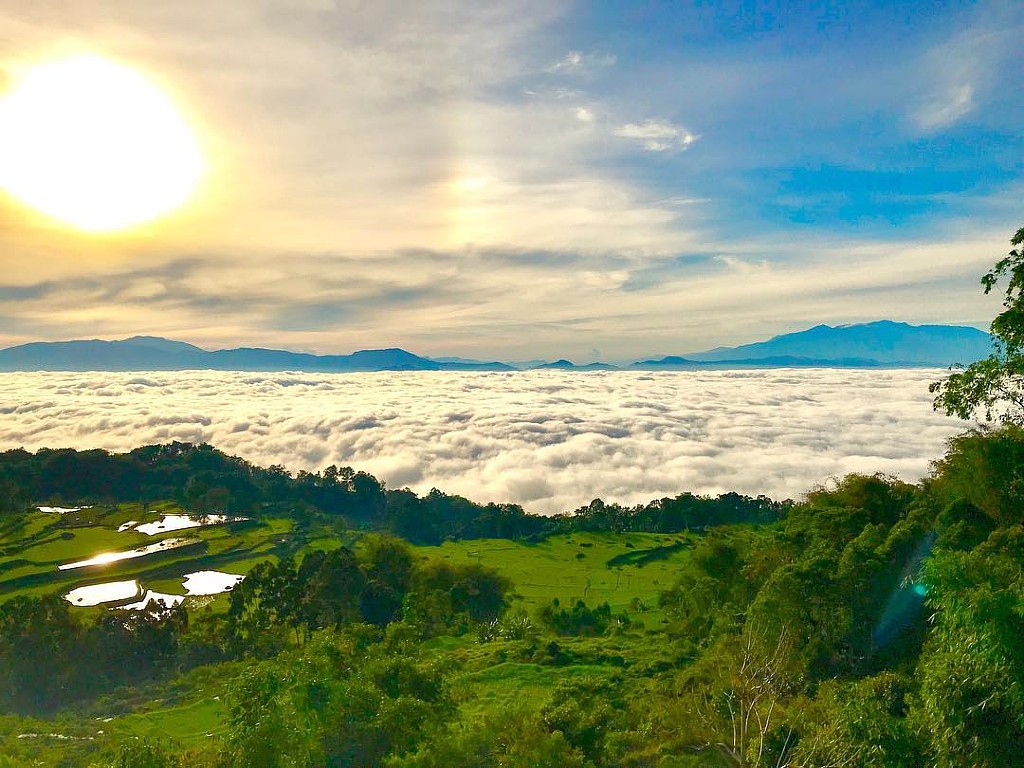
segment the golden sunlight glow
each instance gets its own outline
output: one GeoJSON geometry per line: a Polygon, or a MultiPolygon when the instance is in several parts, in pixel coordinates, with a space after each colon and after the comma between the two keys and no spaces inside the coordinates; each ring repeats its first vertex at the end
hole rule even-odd
{"type": "Polygon", "coordinates": [[[203,172],[203,162],[196,140],[169,97],[135,70],[94,55],[81,55],[36,65],[28,70],[0,102],[0,188],[39,212],[89,232],[109,232],[149,221],[186,203],[203,172]]]}
{"type": "Polygon", "coordinates": [[[454,183],[454,187],[457,192],[464,193],[470,193],[477,192],[485,188],[495,181],[493,178],[484,176],[475,176],[473,177],[467,177],[459,179],[454,183]]]}

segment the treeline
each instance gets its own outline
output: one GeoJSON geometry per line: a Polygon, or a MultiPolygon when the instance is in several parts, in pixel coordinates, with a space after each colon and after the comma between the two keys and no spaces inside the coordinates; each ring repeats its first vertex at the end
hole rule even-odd
{"type": "Polygon", "coordinates": [[[762,495],[755,498],[729,493],[713,498],[686,493],[633,507],[605,503],[599,499],[570,513],[548,517],[528,513],[516,504],[480,504],[435,489],[422,497],[408,489],[390,490],[370,474],[331,466],[320,472],[290,472],[280,466],[260,467],[237,457],[228,456],[208,444],[174,443],[153,445],[118,454],[102,450],[42,449],[34,453],[19,449],[0,452],[0,511],[20,511],[33,504],[69,505],[174,500],[191,511],[267,516],[288,516],[301,523],[323,517],[353,528],[390,532],[417,544],[436,544],[447,539],[496,538],[522,538],[577,531],[679,532],[726,524],[772,522],[782,518],[792,502],[776,502],[762,495]]]}
{"type": "Polygon", "coordinates": [[[225,630],[225,643],[235,656],[269,656],[295,643],[301,646],[317,630],[360,624],[382,628],[400,620],[422,638],[446,634],[463,634],[474,626],[496,620],[507,606],[507,597],[512,585],[490,568],[476,563],[457,565],[438,560],[416,559],[406,543],[392,537],[372,534],[362,538],[355,552],[343,546],[328,552],[313,550],[299,562],[289,560],[259,563],[232,592],[225,630]]]}

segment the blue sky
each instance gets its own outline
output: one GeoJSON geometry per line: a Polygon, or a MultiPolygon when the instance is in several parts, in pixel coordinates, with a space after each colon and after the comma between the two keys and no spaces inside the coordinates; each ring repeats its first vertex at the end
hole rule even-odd
{"type": "Polygon", "coordinates": [[[1024,153],[1022,87],[1010,56],[1024,15],[1019,4],[960,2],[677,3],[610,3],[577,5],[578,13],[564,20],[559,33],[576,35],[584,49],[616,51],[616,73],[607,77],[610,96],[628,89],[631,81],[647,82],[630,100],[636,107],[691,126],[701,137],[700,150],[670,163],[660,156],[633,168],[646,182],[672,192],[682,189],[699,197],[725,197],[715,213],[750,232],[799,224],[824,229],[913,238],[958,211],[955,198],[983,198],[1013,189],[1020,178],[1024,153]]]}
{"type": "Polygon", "coordinates": [[[625,359],[746,342],[813,325],[891,319],[986,325],[998,304],[978,291],[978,278],[1005,250],[1021,220],[1024,100],[1018,64],[1024,5],[1018,2],[539,2],[334,3],[323,0],[277,3],[225,0],[209,7],[158,2],[138,6],[110,1],[63,7],[0,0],[0,40],[0,68],[11,83],[26,66],[70,50],[88,50],[137,68],[169,92],[201,136],[209,173],[193,203],[151,227],[114,236],[87,236],[29,214],[0,196],[0,342],[154,333],[213,347],[254,344],[327,352],[396,345],[421,353],[512,359],[553,357],[625,359]]]}

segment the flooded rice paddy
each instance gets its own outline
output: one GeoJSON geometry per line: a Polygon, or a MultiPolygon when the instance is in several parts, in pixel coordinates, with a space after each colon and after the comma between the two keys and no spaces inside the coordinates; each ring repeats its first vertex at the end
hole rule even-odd
{"type": "Polygon", "coordinates": [[[217,525],[229,522],[236,522],[245,519],[238,517],[231,517],[221,514],[213,514],[198,516],[179,514],[163,514],[159,520],[141,525],[137,524],[131,529],[151,536],[162,533],[179,530],[217,525]]]}
{"type": "Polygon", "coordinates": [[[189,595],[212,595],[232,590],[236,584],[242,580],[243,576],[208,570],[192,573],[186,575],[183,586],[189,595]]]}
{"type": "Polygon", "coordinates": [[[230,591],[245,577],[238,575],[212,570],[207,570],[185,574],[182,578],[182,587],[187,594],[171,594],[143,588],[137,579],[101,583],[80,587],[70,591],[63,598],[73,605],[83,607],[90,607],[107,604],[114,608],[130,610],[150,610],[168,608],[178,605],[188,597],[210,596],[230,591]],[[134,602],[125,603],[133,598],[141,598],[134,602]]]}
{"type": "Polygon", "coordinates": [[[159,552],[172,550],[201,543],[201,538],[169,538],[152,544],[130,550],[117,552],[106,552],[87,559],[59,565],[57,569],[62,571],[98,565],[104,565],[125,560],[142,557],[159,552]]]}
{"type": "Polygon", "coordinates": [[[71,591],[64,596],[66,600],[76,606],[89,607],[105,603],[122,601],[139,595],[140,589],[138,582],[134,580],[129,580],[104,583],[80,587],[71,591]]]}

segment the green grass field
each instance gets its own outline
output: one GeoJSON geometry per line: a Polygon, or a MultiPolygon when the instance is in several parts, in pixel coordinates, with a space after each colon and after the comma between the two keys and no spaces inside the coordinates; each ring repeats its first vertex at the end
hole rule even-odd
{"type": "Polygon", "coordinates": [[[592,606],[607,601],[615,613],[624,612],[650,626],[662,619],[657,607],[658,593],[672,585],[681,564],[687,560],[692,541],[686,534],[599,534],[577,533],[570,536],[559,535],[538,543],[529,543],[506,540],[480,540],[446,543],[438,547],[420,547],[416,550],[425,557],[445,559],[453,563],[479,562],[497,570],[514,583],[514,606],[532,613],[556,597],[563,606],[581,599],[592,606]]]}
{"type": "MultiPolygon", "coordinates": [[[[22,594],[39,594],[107,581],[139,579],[144,588],[182,595],[181,576],[195,570],[214,569],[243,574],[263,560],[275,560],[284,555],[352,544],[353,536],[342,537],[320,533],[300,539],[288,520],[253,521],[174,531],[149,536],[132,530],[118,532],[118,527],[127,521],[149,522],[164,514],[180,514],[182,510],[169,502],[144,507],[137,504],[99,506],[64,515],[30,511],[6,521],[0,528],[0,601],[22,594]],[[165,539],[184,537],[201,539],[196,545],[115,563],[58,571],[56,566],[109,552],[129,550],[165,539]]],[[[616,613],[626,611],[633,618],[660,621],[656,608],[658,592],[670,585],[692,542],[686,535],[577,533],[570,536],[557,536],[538,543],[491,540],[446,543],[438,547],[419,547],[415,550],[424,558],[437,558],[456,563],[480,562],[498,570],[515,584],[514,606],[532,613],[555,598],[565,605],[581,598],[591,605],[607,601],[616,613]]]]}

